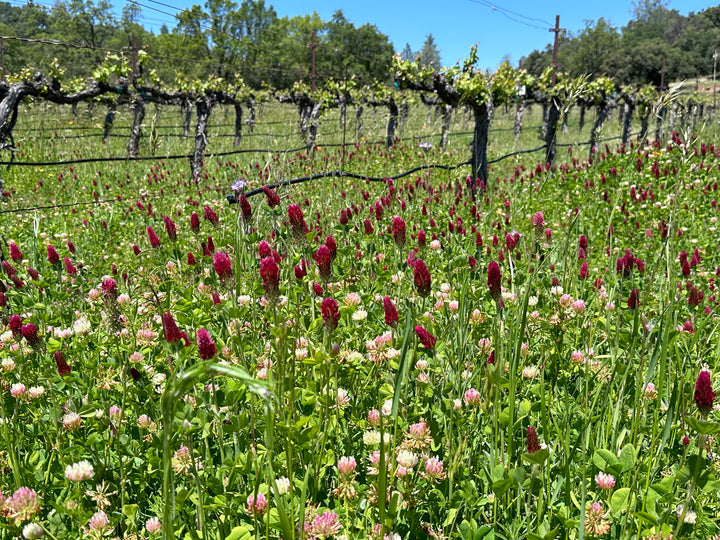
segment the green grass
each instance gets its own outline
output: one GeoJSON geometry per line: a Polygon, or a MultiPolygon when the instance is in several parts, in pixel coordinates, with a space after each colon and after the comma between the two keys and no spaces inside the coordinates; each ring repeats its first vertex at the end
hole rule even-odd
{"type": "MultiPolygon", "coordinates": [[[[270,148],[273,152],[215,157],[232,149],[232,115],[219,108],[212,113],[205,175],[193,183],[187,159],[12,167],[2,173],[9,195],[0,224],[5,261],[0,326],[1,384],[0,487],[3,497],[0,538],[16,538],[32,522],[56,539],[91,537],[154,538],[153,517],[161,521],[163,538],[380,538],[393,532],[404,538],[713,538],[719,534],[720,486],[717,460],[720,413],[708,405],[710,390],[694,387],[704,365],[716,390],[720,346],[717,301],[717,173],[720,162],[716,124],[707,121],[657,144],[634,143],[622,153],[616,141],[601,145],[591,164],[587,146],[561,147],[556,170],[537,166],[544,153],[512,156],[491,166],[489,188],[473,201],[464,185],[468,169],[421,171],[390,183],[329,178],[278,189],[281,204],[271,208],[263,195],[250,198],[251,218],[224,200],[233,180],[244,175],[251,187],[339,169],[383,178],[425,163],[457,164],[467,160],[471,135],[454,135],[446,152],[439,151],[440,118],[428,119],[426,107],[414,106],[394,148],[383,147],[387,111],[364,110],[365,140],[356,145],[350,108],[345,153],[337,110],[322,116],[315,153],[276,151],[301,146],[295,109],[267,102],[258,108],[257,137],[243,137],[239,149],[270,148]],[[330,234],[338,247],[329,278],[316,274],[315,254],[330,234]],[[488,288],[488,266],[500,263],[503,308],[488,288]],[[431,294],[417,287],[413,259],[422,259],[430,272],[431,294]],[[309,232],[292,232],[287,214],[290,204],[299,204],[309,232]],[[92,479],[68,479],[65,467],[85,460],[93,466],[92,479]],[[163,319],[169,313],[189,341],[166,341],[163,319]],[[213,264],[217,253],[228,254],[234,277],[221,279],[213,264]],[[20,508],[18,489],[34,489],[39,506],[20,508]],[[385,323],[384,298],[392,300],[400,318],[396,327],[385,323]],[[271,260],[278,266],[279,301],[266,298],[274,282],[271,260]],[[200,328],[209,331],[216,354],[196,342],[200,328]],[[437,339],[433,348],[422,346],[420,326],[437,339]],[[328,324],[331,301],[338,302],[337,328],[328,324]],[[176,223],[177,239],[171,242],[164,216],[176,223]],[[60,373],[56,354],[60,352],[72,371],[60,373]],[[628,272],[616,271],[618,259],[627,255],[628,272]],[[50,262],[48,243],[59,252],[59,262],[50,262]],[[160,245],[152,247],[147,227],[158,234],[160,245]],[[190,229],[192,212],[199,214],[199,231],[190,229]],[[18,315],[27,335],[12,332],[18,315]],[[419,140],[435,143],[427,153],[418,148],[419,140]],[[68,413],[78,413],[81,425],[74,429],[68,413]],[[640,306],[627,305],[636,288],[640,306]],[[23,253],[12,260],[11,242],[23,253]]],[[[130,114],[121,108],[109,143],[100,143],[103,112],[33,105],[23,109],[15,135],[19,162],[125,155],[130,114]],[[87,126],[95,138],[69,138],[87,126]]],[[[521,140],[513,141],[514,110],[496,110],[488,151],[490,159],[539,145],[540,106],[527,113],[521,140]]],[[[187,154],[193,138],[163,136],[181,122],[177,109],[163,108],[158,115],[156,155],[187,154]]],[[[572,110],[560,144],[586,142],[594,117],[588,112],[584,130],[578,132],[578,111],[572,110]]],[[[150,156],[150,106],[139,155],[150,156]]],[[[606,123],[602,137],[617,137],[622,127],[615,116],[606,123]]],[[[452,132],[471,130],[461,110],[454,116],[452,132]]]]}

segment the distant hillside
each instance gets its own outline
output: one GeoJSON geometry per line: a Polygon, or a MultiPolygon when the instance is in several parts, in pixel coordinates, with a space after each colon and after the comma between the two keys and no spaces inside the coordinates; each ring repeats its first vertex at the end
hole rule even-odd
{"type": "MultiPolygon", "coordinates": [[[[645,0],[636,4],[634,18],[625,26],[618,29],[603,19],[589,22],[585,29],[575,35],[570,34],[562,37],[559,44],[558,61],[563,70],[574,76],[588,73],[595,76],[605,75],[610,77],[620,84],[653,84],[659,87],[664,74],[664,81],[690,79],[694,80],[698,76],[713,76],[713,52],[720,54],[720,5],[686,16],[679,14],[677,10],[669,10],[660,0],[645,0]]],[[[521,66],[533,74],[539,75],[552,61],[552,45],[542,51],[535,50],[520,60],[521,66]]]]}

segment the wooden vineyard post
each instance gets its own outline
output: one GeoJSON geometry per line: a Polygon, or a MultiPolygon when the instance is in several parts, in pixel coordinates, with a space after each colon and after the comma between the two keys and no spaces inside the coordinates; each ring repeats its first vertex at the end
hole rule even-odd
{"type": "MultiPolygon", "coordinates": [[[[550,164],[554,163],[556,152],[556,135],[557,125],[560,115],[557,102],[553,96],[551,96],[549,105],[547,129],[545,140],[546,148],[545,161],[550,164]]],[[[556,15],[555,24],[554,28],[549,29],[550,32],[554,32],[553,61],[552,82],[552,87],[556,85],[558,63],[557,65],[558,38],[560,33],[566,29],[559,28],[559,15],[556,15]]]]}

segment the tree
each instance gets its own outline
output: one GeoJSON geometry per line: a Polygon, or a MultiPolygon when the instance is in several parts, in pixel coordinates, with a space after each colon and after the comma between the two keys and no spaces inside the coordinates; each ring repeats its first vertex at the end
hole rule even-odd
{"type": "Polygon", "coordinates": [[[641,23],[650,25],[663,24],[667,13],[668,12],[666,0],[634,0],[632,3],[633,7],[632,11],[634,16],[634,20],[641,23]]]}
{"type": "Polygon", "coordinates": [[[541,52],[537,50],[533,50],[527,57],[522,57],[520,61],[520,66],[530,74],[533,76],[540,76],[546,68],[550,66],[552,62],[552,54],[547,52],[541,52]]]}
{"type": "Polygon", "coordinates": [[[428,34],[421,50],[419,54],[420,58],[421,64],[427,66],[432,66],[436,68],[441,67],[441,60],[439,52],[435,44],[434,38],[432,34],[428,34]]]}
{"type": "Polygon", "coordinates": [[[400,54],[401,60],[406,60],[411,61],[415,59],[417,55],[417,53],[413,52],[411,47],[410,47],[409,43],[406,43],[405,46],[400,54]]]}
{"type": "MultiPolygon", "coordinates": [[[[255,69],[244,73],[244,77],[247,84],[254,88],[260,88],[264,82],[277,89],[290,89],[296,81],[308,79],[311,71],[311,51],[309,47],[313,31],[316,31],[316,43],[320,42],[320,36],[324,23],[316,12],[311,15],[296,16],[291,18],[285,17],[277,20],[269,29],[265,36],[271,38],[267,46],[273,49],[266,52],[259,58],[255,69]]],[[[325,73],[321,58],[322,48],[318,45],[316,52],[317,73],[321,78],[325,73]]]]}
{"type": "MultiPolygon", "coordinates": [[[[237,23],[241,26],[241,67],[246,83],[253,88],[259,88],[267,72],[260,68],[275,66],[284,52],[278,45],[279,34],[277,24],[278,19],[277,14],[272,5],[266,7],[264,0],[243,0],[240,7],[237,23]]],[[[296,47],[301,45],[296,43],[296,47]]]]}
{"type": "Polygon", "coordinates": [[[330,77],[341,79],[348,74],[355,74],[360,80],[369,81],[373,80],[386,81],[390,79],[389,69],[394,51],[388,37],[380,32],[375,25],[365,24],[358,28],[348,21],[341,10],[337,10],[333,15],[331,20],[324,26],[318,51],[317,59],[322,65],[323,73],[330,77]]]}
{"type": "MultiPolygon", "coordinates": [[[[569,33],[559,39],[558,63],[573,77],[588,73],[595,78],[605,75],[612,76],[619,85],[651,83],[659,87],[661,76],[660,72],[665,62],[665,80],[694,77],[699,74],[709,75],[712,71],[712,55],[720,46],[720,7],[709,8],[702,12],[683,16],[676,10],[668,9],[665,0],[638,0],[633,7],[634,18],[619,30],[602,18],[596,22],[588,20],[584,29],[576,35],[569,33]]],[[[551,63],[552,49],[549,45],[543,50],[532,52],[521,60],[521,65],[531,74],[537,76],[551,63]]]]}
{"type": "Polygon", "coordinates": [[[96,49],[103,47],[117,26],[117,22],[112,14],[112,6],[105,0],[99,0],[97,4],[90,0],[70,0],[67,4],[68,11],[71,17],[71,28],[75,36],[91,48],[96,49]]]}
{"type": "Polygon", "coordinates": [[[593,76],[614,75],[622,67],[624,59],[621,55],[621,40],[616,28],[612,27],[605,19],[601,18],[597,21],[586,21],[586,26],[576,39],[577,45],[571,60],[570,72],[574,77],[586,73],[593,76]]]}
{"type": "Polygon", "coordinates": [[[123,6],[121,14],[121,19],[122,25],[126,28],[139,24],[139,18],[141,14],[142,10],[137,4],[131,3],[127,3],[123,6]]]}

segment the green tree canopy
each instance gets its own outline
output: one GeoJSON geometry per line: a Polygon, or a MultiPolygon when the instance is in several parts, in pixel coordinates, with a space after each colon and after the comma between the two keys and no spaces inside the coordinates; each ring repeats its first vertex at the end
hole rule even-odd
{"type": "Polygon", "coordinates": [[[428,34],[421,50],[419,53],[421,64],[428,66],[432,66],[437,68],[441,67],[441,58],[432,34],[428,34]]]}

